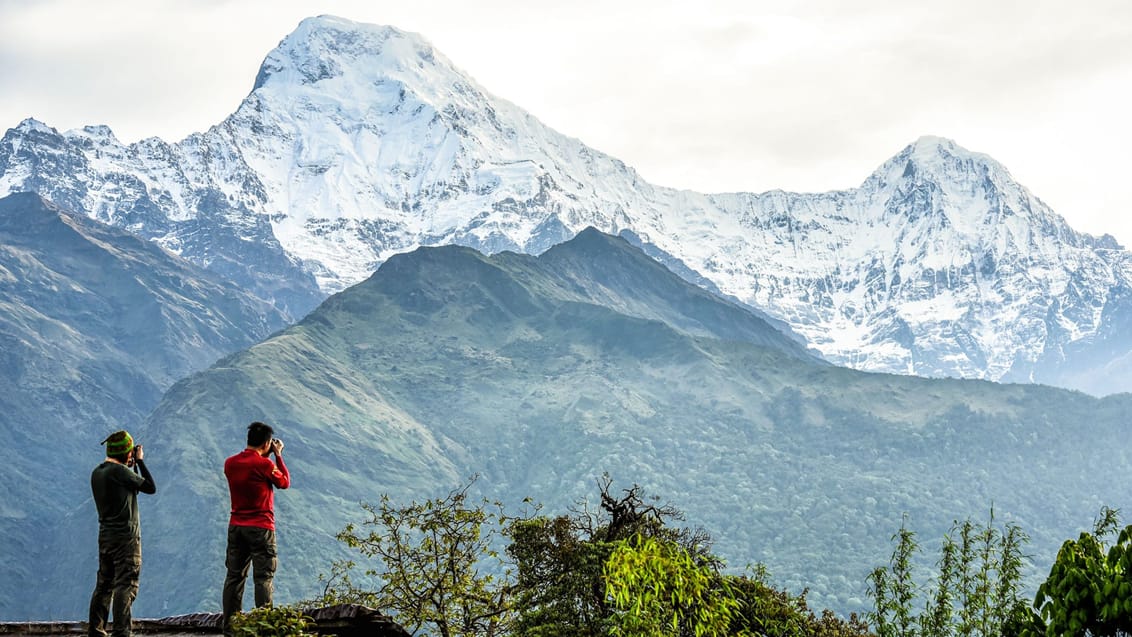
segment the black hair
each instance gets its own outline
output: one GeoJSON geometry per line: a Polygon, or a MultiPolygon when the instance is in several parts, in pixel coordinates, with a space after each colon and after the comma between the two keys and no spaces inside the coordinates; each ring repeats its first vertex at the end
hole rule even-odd
{"type": "Polygon", "coordinates": [[[251,423],[248,427],[247,446],[257,448],[262,446],[273,438],[273,428],[262,422],[257,421],[251,423]]]}

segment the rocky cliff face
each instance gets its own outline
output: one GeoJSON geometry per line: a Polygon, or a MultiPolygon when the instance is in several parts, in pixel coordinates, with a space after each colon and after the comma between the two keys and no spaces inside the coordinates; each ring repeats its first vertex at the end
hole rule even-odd
{"type": "Polygon", "coordinates": [[[539,253],[589,225],[610,233],[630,232],[660,257],[680,264],[720,289],[781,319],[832,362],[862,369],[928,375],[1056,383],[1100,393],[1132,388],[1127,359],[1132,343],[1120,327],[1129,321],[1130,257],[1115,241],[1076,233],[996,162],[943,139],[925,137],[908,146],[853,190],[816,194],[775,192],[709,195],[648,185],[632,168],[546,127],[528,113],[480,87],[416,34],[324,16],[305,20],[266,57],[249,95],[226,121],[174,144],[152,139],[124,146],[104,126],[61,132],[29,119],[0,139],[0,193],[29,190],[140,234],[265,296],[298,317],[323,297],[363,279],[390,256],[422,245],[463,244],[491,253],[506,250],[539,253]]]}

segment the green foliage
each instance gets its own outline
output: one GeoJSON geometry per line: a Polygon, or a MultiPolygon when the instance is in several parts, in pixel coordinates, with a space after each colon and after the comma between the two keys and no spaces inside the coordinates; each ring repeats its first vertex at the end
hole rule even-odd
{"type": "Polygon", "coordinates": [[[682,519],[682,514],[671,506],[659,504],[655,498],[646,497],[636,484],[618,494],[611,493],[612,481],[606,474],[599,483],[600,507],[596,512],[585,508],[555,518],[540,517],[516,522],[509,531],[512,541],[507,551],[517,566],[516,604],[518,615],[516,630],[519,634],[541,637],[597,637],[609,634],[613,610],[606,595],[605,566],[613,552],[622,542],[636,537],[651,538],[678,545],[705,562],[715,563],[716,559],[705,549],[709,539],[701,532],[669,526],[670,522],[682,519]]]}
{"type": "Polygon", "coordinates": [[[696,637],[726,636],[740,604],[725,586],[724,581],[712,567],[674,543],[639,536],[629,540],[619,541],[605,564],[604,573],[606,592],[613,604],[611,635],[618,637],[659,637],[663,635],[679,636],[688,631],[696,637]]]}
{"type": "Polygon", "coordinates": [[[600,508],[592,512],[584,502],[569,515],[514,517],[505,515],[498,503],[467,504],[468,484],[441,499],[395,508],[386,497],[378,507],[362,505],[370,515],[368,535],[349,525],[339,536],[344,543],[382,561],[385,573],[370,568],[365,574],[384,578],[384,585],[372,591],[350,581],[356,565],[349,561],[335,562],[330,573],[321,577],[325,588],[314,604],[359,603],[393,611],[408,629],[442,636],[607,637],[647,636],[704,637],[711,635],[779,637],[870,637],[866,625],[853,617],[847,622],[826,611],[818,618],[808,607],[804,595],[795,596],[769,586],[764,566],[745,576],[721,575],[721,562],[709,549],[709,539],[704,532],[670,525],[683,517],[679,511],[644,495],[637,485],[614,495],[608,474],[600,482],[600,508]],[[497,536],[510,538],[504,562],[493,549],[497,536]],[[503,576],[478,575],[486,562],[502,568],[503,576]]]}
{"type": "Polygon", "coordinates": [[[238,613],[232,616],[231,621],[232,632],[235,637],[315,637],[315,633],[307,632],[313,623],[312,619],[304,615],[300,609],[292,607],[282,606],[277,607],[263,606],[246,613],[238,613]]]}
{"type": "MultiPolygon", "coordinates": [[[[941,547],[941,555],[937,565],[939,572],[935,592],[929,601],[924,613],[920,617],[920,627],[922,635],[945,635],[951,625],[954,615],[958,582],[962,575],[961,570],[967,562],[960,557],[960,548],[955,541],[952,534],[946,534],[941,547]]],[[[969,527],[969,520],[963,526],[969,527]]]]}
{"type": "Polygon", "coordinates": [[[376,592],[356,585],[351,578],[351,574],[357,563],[351,560],[337,560],[332,563],[330,574],[319,574],[319,581],[323,586],[323,592],[315,599],[306,601],[303,605],[313,607],[343,604],[356,604],[373,608],[377,608],[381,602],[376,592]]]}
{"type": "Polygon", "coordinates": [[[915,601],[922,588],[915,583],[912,568],[913,558],[920,548],[914,533],[903,523],[892,539],[896,544],[888,565],[874,569],[868,578],[870,596],[874,598],[874,610],[867,615],[879,637],[933,637],[1014,635],[1030,620],[1030,612],[1019,596],[1025,560],[1022,550],[1029,538],[1016,524],[1008,523],[1001,529],[995,526],[993,507],[986,525],[975,524],[970,519],[954,525],[942,544],[934,590],[928,587],[924,611],[914,614],[915,601]]]}
{"type": "MultiPolygon", "coordinates": [[[[366,556],[379,558],[384,563],[383,584],[377,591],[358,590],[348,579],[351,563],[338,563],[326,581],[325,601],[364,601],[395,613],[399,621],[415,632],[425,625],[442,637],[489,637],[505,634],[512,617],[510,571],[493,547],[504,526],[509,523],[499,503],[486,500],[469,505],[467,492],[474,479],[444,497],[398,507],[393,505],[387,496],[383,496],[379,505],[362,505],[371,518],[362,524],[371,529],[364,534],[350,524],[338,535],[339,539],[366,556]],[[484,572],[485,561],[494,561],[498,568],[491,572],[484,572]]],[[[366,575],[377,576],[378,572],[371,569],[366,575]]]]}
{"type": "Polygon", "coordinates": [[[807,635],[808,611],[805,602],[804,595],[796,597],[771,587],[768,582],[768,575],[764,566],[759,565],[754,572],[746,576],[734,576],[728,578],[730,591],[740,604],[732,620],[733,632],[740,633],[745,632],[762,634],[768,637],[801,637],[807,635]]]}
{"type": "Polygon", "coordinates": [[[726,576],[727,588],[740,605],[732,618],[730,635],[755,634],[771,637],[872,637],[866,624],[853,615],[847,621],[824,609],[820,618],[808,606],[805,591],[796,596],[770,585],[767,571],[764,565],[759,565],[744,576],[726,576]]]}
{"type": "Polygon", "coordinates": [[[869,575],[870,591],[875,601],[875,611],[869,614],[869,619],[876,626],[878,637],[907,637],[914,634],[913,629],[912,604],[917,592],[912,575],[912,558],[919,549],[919,545],[915,539],[915,533],[907,528],[905,516],[899,531],[892,538],[896,545],[888,567],[878,567],[869,575]]]}
{"type": "Polygon", "coordinates": [[[596,585],[604,564],[612,549],[609,543],[590,539],[574,518],[565,515],[552,518],[542,517],[516,522],[509,531],[512,541],[506,550],[517,565],[516,605],[518,614],[516,629],[519,634],[535,637],[571,637],[606,635],[605,618],[607,614],[604,596],[596,585]]]}
{"type": "Polygon", "coordinates": [[[1067,540],[1062,546],[1045,582],[1039,586],[1034,604],[1039,613],[1026,628],[1023,634],[1029,637],[1042,635],[1063,637],[1132,635],[1132,526],[1124,527],[1111,547],[1105,547],[1104,538],[1114,536],[1119,525],[1118,512],[1105,507],[1095,524],[1093,533],[1082,532],[1077,540],[1067,540]]]}

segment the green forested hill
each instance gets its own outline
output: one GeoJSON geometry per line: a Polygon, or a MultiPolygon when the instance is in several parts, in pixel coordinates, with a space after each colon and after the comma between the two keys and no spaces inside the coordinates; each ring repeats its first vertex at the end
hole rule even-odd
{"type": "Polygon", "coordinates": [[[172,387],[145,426],[152,468],[164,489],[143,510],[146,562],[138,608],[143,615],[218,609],[227,504],[221,462],[243,447],[244,427],[254,418],[271,422],[284,440],[295,486],[277,497],[281,567],[277,583],[281,602],[315,594],[317,577],[342,550],[332,536],[347,522],[363,519],[357,503],[387,493],[400,500],[445,493],[473,472],[481,475],[476,487],[513,505],[530,496],[554,513],[595,492],[595,478],[608,471],[618,484],[638,483],[682,510],[717,539],[716,549],[735,567],[763,561],[780,584],[796,591],[810,587],[812,605],[846,611],[865,606],[864,576],[891,553],[890,539],[905,512],[927,545],[942,536],[954,518],[985,518],[992,503],[999,518],[1016,522],[1035,537],[1029,551],[1044,569],[1061,541],[1090,524],[1101,503],[1119,507],[1132,474],[1127,447],[1129,395],[1098,400],[1079,393],[1040,387],[858,373],[821,363],[751,314],[689,287],[620,240],[590,231],[538,258],[507,253],[489,257],[461,247],[425,249],[392,258],[370,279],[331,298],[299,324],[172,387]]]}
{"type": "Polygon", "coordinates": [[[90,496],[90,472],[105,454],[99,442],[119,427],[136,430],[173,382],[206,367],[224,355],[249,346],[287,324],[289,319],[268,303],[138,237],[54,205],[35,194],[23,193],[0,198],[0,441],[0,540],[6,573],[0,580],[0,618],[16,620],[80,616],[61,609],[85,607],[95,579],[97,515],[75,512],[90,496]],[[86,589],[72,599],[54,594],[55,587],[86,589]],[[82,562],[60,560],[61,553],[74,550],[81,554],[82,562]]]}

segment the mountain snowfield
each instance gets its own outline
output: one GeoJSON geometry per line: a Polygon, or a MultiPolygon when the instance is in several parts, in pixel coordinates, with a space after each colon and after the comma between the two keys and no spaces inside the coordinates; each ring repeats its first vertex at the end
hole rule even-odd
{"type": "Polygon", "coordinates": [[[186,258],[223,273],[299,317],[327,295],[361,281],[392,255],[424,245],[462,244],[490,253],[508,250],[538,254],[590,225],[611,234],[627,232],[709,280],[721,291],[781,319],[829,361],[861,370],[1056,384],[1100,394],[1132,389],[1132,339],[1125,328],[1132,320],[1132,257],[1111,238],[1077,233],[994,160],[944,139],[923,136],[885,163],[856,189],[816,194],[781,192],[704,194],[649,185],[629,166],[550,129],[515,105],[491,95],[415,34],[324,16],[306,19],[265,58],[252,91],[229,118],[208,130],[173,144],[154,138],[123,146],[105,126],[60,132],[34,120],[26,120],[0,139],[0,194],[28,190],[154,240],[186,258]]]}

